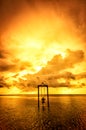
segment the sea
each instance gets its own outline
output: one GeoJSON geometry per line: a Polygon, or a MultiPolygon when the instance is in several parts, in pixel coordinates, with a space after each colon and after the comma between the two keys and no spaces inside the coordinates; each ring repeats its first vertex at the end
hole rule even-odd
{"type": "Polygon", "coordinates": [[[47,103],[47,99],[45,96],[45,103],[42,103],[40,97],[39,104],[39,108],[38,105],[38,97],[36,96],[31,96],[25,95],[21,96],[17,95],[13,96],[8,96],[4,95],[6,96],[0,96],[0,130],[86,130],[86,94],[85,96],[81,95],[63,95],[49,96],[49,104],[47,103]]]}

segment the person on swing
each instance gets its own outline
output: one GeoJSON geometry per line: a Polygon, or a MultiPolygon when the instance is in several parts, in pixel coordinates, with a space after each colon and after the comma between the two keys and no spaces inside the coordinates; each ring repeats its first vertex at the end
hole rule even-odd
{"type": "Polygon", "coordinates": [[[42,99],[42,104],[46,103],[45,102],[45,98],[43,96],[42,98],[41,101],[42,99]]]}

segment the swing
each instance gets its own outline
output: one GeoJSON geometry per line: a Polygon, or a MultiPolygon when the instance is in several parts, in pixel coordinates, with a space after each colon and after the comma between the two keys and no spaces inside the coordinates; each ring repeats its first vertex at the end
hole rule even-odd
{"type": "Polygon", "coordinates": [[[49,98],[48,89],[48,85],[41,83],[43,84],[38,85],[38,108],[40,108],[40,102],[44,107],[45,104],[45,102],[49,109],[49,98]],[[42,89],[44,92],[45,93],[42,93],[42,89]]]}

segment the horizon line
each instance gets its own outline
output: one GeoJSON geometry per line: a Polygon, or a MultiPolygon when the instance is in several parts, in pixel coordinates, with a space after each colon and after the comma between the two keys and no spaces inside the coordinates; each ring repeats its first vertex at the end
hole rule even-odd
{"type": "MultiPolygon", "coordinates": [[[[0,96],[37,96],[39,94],[0,94],[0,96]]],[[[86,94],[48,94],[51,96],[86,96],[86,94]]],[[[43,95],[44,95],[44,94],[43,93],[43,95]]],[[[45,95],[46,95],[46,94],[45,93],[45,95]]]]}

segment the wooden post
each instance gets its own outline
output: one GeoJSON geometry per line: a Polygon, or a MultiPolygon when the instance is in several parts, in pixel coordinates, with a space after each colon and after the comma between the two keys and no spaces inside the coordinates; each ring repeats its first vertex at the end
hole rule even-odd
{"type": "Polygon", "coordinates": [[[39,84],[38,86],[38,109],[39,107],[39,84]]]}
{"type": "Polygon", "coordinates": [[[47,98],[48,108],[49,106],[49,96],[48,89],[48,85],[47,88],[47,98]]]}

